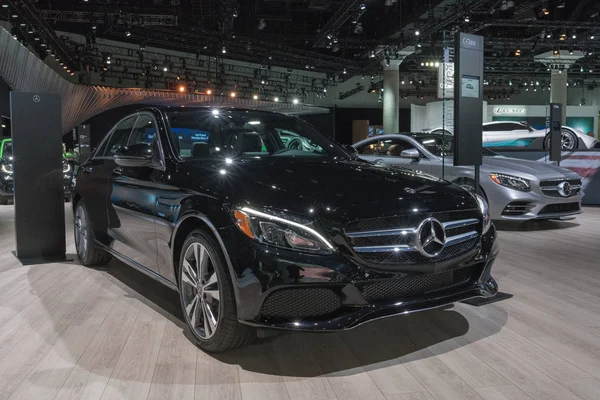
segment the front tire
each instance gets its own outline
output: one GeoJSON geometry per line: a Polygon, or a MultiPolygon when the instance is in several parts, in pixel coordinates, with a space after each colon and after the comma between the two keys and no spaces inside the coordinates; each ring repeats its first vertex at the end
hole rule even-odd
{"type": "Polygon", "coordinates": [[[100,266],[105,265],[112,259],[111,255],[104,251],[95,243],[94,238],[93,230],[87,209],[85,204],[82,199],[76,206],[75,210],[74,225],[74,235],[77,255],[81,263],[85,266],[100,266]]]}
{"type": "Polygon", "coordinates": [[[182,248],[179,266],[179,289],[182,309],[185,320],[199,347],[207,352],[224,352],[250,343],[255,337],[255,330],[238,322],[236,305],[232,281],[229,275],[223,254],[215,240],[206,232],[202,230],[195,230],[188,236],[182,248]]]}

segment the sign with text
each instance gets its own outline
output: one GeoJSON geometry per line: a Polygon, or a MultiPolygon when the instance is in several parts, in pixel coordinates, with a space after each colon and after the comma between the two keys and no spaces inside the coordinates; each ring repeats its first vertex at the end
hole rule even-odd
{"type": "Polygon", "coordinates": [[[438,73],[437,98],[446,98],[446,99],[454,97],[454,63],[442,63],[438,68],[438,73]]]}
{"type": "Polygon", "coordinates": [[[494,107],[493,110],[493,115],[515,115],[517,116],[522,115],[526,115],[526,107],[523,107],[514,106],[510,107],[494,107]]]}

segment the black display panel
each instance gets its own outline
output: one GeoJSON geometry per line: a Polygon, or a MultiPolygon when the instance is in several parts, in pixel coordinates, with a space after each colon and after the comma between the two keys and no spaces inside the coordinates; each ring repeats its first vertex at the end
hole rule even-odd
{"type": "Polygon", "coordinates": [[[561,139],[562,105],[559,103],[550,103],[550,152],[549,157],[551,161],[561,162],[561,139]]]}
{"type": "Polygon", "coordinates": [[[15,215],[16,255],[25,264],[65,260],[66,245],[65,240],[65,219],[62,154],[61,107],[61,97],[55,94],[11,92],[10,103],[12,124],[15,215]]]}
{"type": "Polygon", "coordinates": [[[483,46],[483,37],[457,32],[456,37],[455,71],[454,78],[455,101],[454,132],[455,136],[454,165],[459,166],[477,166],[482,164],[482,150],[483,96],[483,46]]]}

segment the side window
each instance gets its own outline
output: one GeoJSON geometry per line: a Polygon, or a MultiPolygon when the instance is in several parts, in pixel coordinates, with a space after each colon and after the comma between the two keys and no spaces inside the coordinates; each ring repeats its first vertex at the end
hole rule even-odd
{"type": "Polygon", "coordinates": [[[147,144],[151,146],[153,151],[154,160],[160,163],[161,161],[161,157],[157,135],[157,127],[155,122],[151,115],[147,114],[140,114],[134,126],[128,141],[126,145],[139,144],[147,144]]]}
{"type": "Polygon", "coordinates": [[[373,141],[365,144],[357,148],[358,153],[360,154],[369,155],[373,155],[377,154],[377,149],[381,141],[377,140],[379,141],[373,141]]]}
{"type": "MultiPolygon", "coordinates": [[[[277,128],[275,129],[281,140],[283,144],[286,148],[298,151],[302,151],[312,153],[323,153],[323,149],[308,138],[304,136],[299,134],[291,129],[294,127],[290,127],[290,129],[281,129],[277,128]]],[[[268,151],[263,143],[261,151],[268,151]]]]}
{"type": "Polygon", "coordinates": [[[115,128],[111,136],[107,142],[105,149],[97,154],[107,157],[113,157],[118,149],[127,145],[128,140],[137,116],[132,116],[120,122],[115,128]]]}
{"type": "Polygon", "coordinates": [[[415,148],[411,143],[400,139],[390,139],[383,141],[383,146],[380,147],[379,154],[383,155],[396,157],[401,155],[402,151],[415,148]]]}

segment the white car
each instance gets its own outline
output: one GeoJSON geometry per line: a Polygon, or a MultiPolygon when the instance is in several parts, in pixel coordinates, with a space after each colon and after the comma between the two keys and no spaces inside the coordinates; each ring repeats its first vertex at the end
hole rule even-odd
{"type": "MultiPolygon", "coordinates": [[[[482,131],[483,137],[483,145],[490,147],[527,147],[549,149],[549,129],[534,129],[525,122],[503,121],[492,122],[484,123],[482,131]]],[[[564,125],[561,129],[561,148],[565,151],[570,151],[578,149],[585,149],[600,148],[600,142],[596,138],[586,135],[581,131],[564,125]]],[[[453,134],[447,129],[439,128],[427,130],[426,132],[442,134],[445,130],[446,134],[453,134]]]]}

